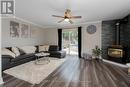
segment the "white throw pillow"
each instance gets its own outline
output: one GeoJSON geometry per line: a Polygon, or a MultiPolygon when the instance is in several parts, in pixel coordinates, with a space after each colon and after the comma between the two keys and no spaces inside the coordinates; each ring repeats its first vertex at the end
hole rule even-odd
{"type": "Polygon", "coordinates": [[[16,56],[19,56],[20,54],[19,49],[16,47],[12,47],[11,49],[13,53],[15,53],[16,56]]]}
{"type": "Polygon", "coordinates": [[[26,53],[35,53],[36,49],[36,47],[34,46],[22,46],[24,47],[19,47],[20,49],[26,53]]]}
{"type": "Polygon", "coordinates": [[[16,53],[11,52],[9,49],[3,48],[2,49],[2,55],[8,55],[14,58],[16,57],[15,54],[16,53]]]}
{"type": "Polygon", "coordinates": [[[49,49],[49,45],[42,45],[44,46],[39,46],[39,52],[46,51],[50,50],[49,49]]]}

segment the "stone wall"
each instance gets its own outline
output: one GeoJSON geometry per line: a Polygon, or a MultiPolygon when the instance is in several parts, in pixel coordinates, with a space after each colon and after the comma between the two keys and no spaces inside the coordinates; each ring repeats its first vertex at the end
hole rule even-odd
{"type": "MultiPolygon", "coordinates": [[[[116,40],[115,35],[116,30],[115,32],[116,27],[115,24],[116,24],[116,20],[110,20],[108,21],[103,21],[102,24],[102,48],[103,52],[102,57],[105,59],[107,59],[107,50],[108,46],[115,44],[115,38],[116,40]]],[[[127,47],[127,55],[129,56],[127,56],[130,60],[130,15],[128,15],[128,23],[124,24],[121,24],[120,29],[120,44],[126,47],[127,47]]]]}
{"type": "Polygon", "coordinates": [[[121,25],[120,34],[121,38],[120,36],[120,41],[121,45],[128,47],[127,48],[127,56],[129,60],[130,58],[130,14],[128,17],[128,23],[124,24],[121,25]]]}
{"type": "Polygon", "coordinates": [[[111,20],[107,21],[103,21],[102,24],[102,49],[103,51],[102,58],[107,59],[107,50],[108,46],[113,45],[115,42],[115,25],[116,21],[114,20],[111,20]]]}

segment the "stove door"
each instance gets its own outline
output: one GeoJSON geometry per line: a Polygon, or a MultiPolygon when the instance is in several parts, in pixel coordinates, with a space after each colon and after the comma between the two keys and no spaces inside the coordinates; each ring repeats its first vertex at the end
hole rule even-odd
{"type": "Polygon", "coordinates": [[[121,49],[109,48],[108,51],[108,55],[111,57],[118,58],[122,58],[123,56],[123,50],[121,49]]]}

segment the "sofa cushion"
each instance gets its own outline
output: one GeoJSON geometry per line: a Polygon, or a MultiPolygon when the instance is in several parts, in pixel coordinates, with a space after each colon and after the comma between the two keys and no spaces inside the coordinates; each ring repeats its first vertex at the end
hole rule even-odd
{"type": "Polygon", "coordinates": [[[40,46],[38,47],[39,51],[39,52],[48,51],[49,49],[49,45],[42,45],[44,46],[40,46]]]}
{"type": "Polygon", "coordinates": [[[23,52],[27,54],[30,53],[35,53],[36,49],[36,47],[34,46],[22,46],[24,47],[19,47],[19,49],[23,51],[23,52]]]}
{"type": "Polygon", "coordinates": [[[22,55],[26,54],[22,49],[18,48],[20,53],[20,55],[22,55]]]}
{"type": "Polygon", "coordinates": [[[20,55],[19,49],[16,47],[12,47],[11,49],[14,54],[15,52],[16,57],[20,55]]]}
{"type": "Polygon", "coordinates": [[[66,52],[64,51],[49,51],[50,55],[50,57],[63,58],[66,56],[66,52]]]}
{"type": "Polygon", "coordinates": [[[50,45],[49,50],[50,51],[59,51],[59,47],[56,45],[50,45]]]}
{"type": "Polygon", "coordinates": [[[64,51],[49,51],[50,54],[60,54],[58,55],[66,54],[66,52],[64,51]]]}
{"type": "Polygon", "coordinates": [[[13,53],[13,52],[8,49],[4,48],[2,48],[2,55],[8,55],[14,58],[17,56],[13,53]]]}
{"type": "Polygon", "coordinates": [[[30,53],[22,55],[21,55],[13,59],[11,59],[11,62],[16,62],[24,59],[29,58],[35,57],[34,53],[30,53]]]}

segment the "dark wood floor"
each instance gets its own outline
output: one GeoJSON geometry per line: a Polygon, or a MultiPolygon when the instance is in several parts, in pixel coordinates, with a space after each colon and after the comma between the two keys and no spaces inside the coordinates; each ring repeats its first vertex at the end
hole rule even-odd
{"type": "Polygon", "coordinates": [[[44,80],[39,84],[35,85],[33,85],[29,83],[6,74],[3,74],[3,79],[5,83],[4,82],[3,87],[130,87],[130,77],[127,73],[126,69],[124,69],[120,67],[107,63],[106,63],[102,61],[92,60],[94,61],[84,61],[83,59],[79,59],[75,57],[71,57],[65,62],[57,69],[50,75],[44,80]]]}

